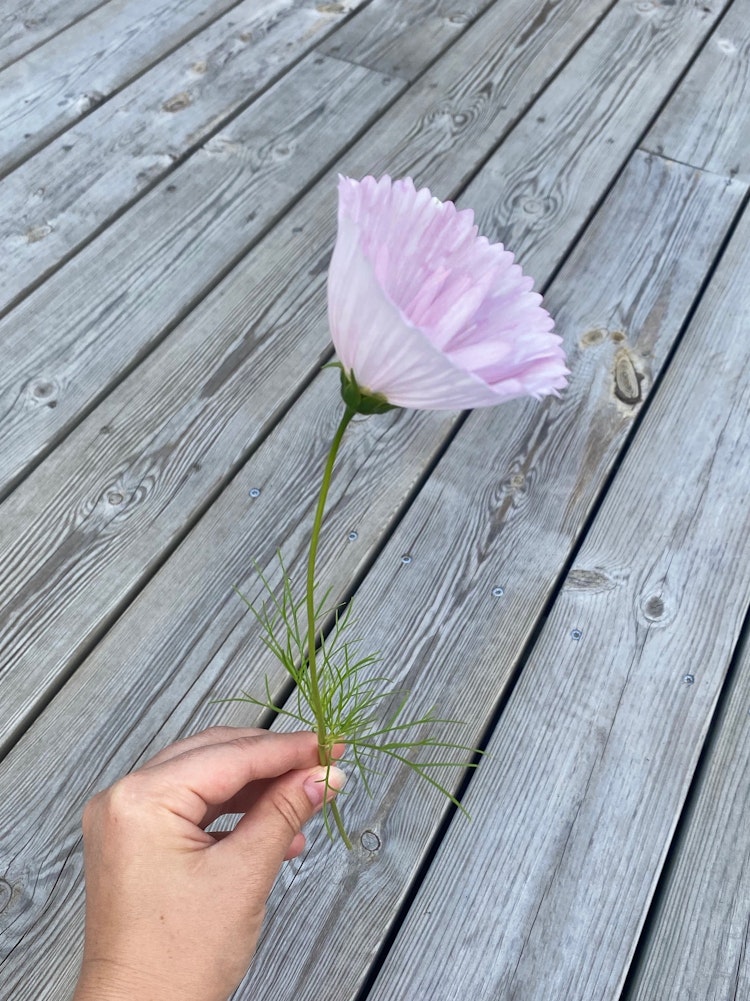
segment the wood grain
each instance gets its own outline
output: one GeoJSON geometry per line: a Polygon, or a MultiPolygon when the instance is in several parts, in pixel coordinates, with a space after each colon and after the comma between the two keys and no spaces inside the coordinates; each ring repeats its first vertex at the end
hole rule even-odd
{"type": "MultiPolygon", "coordinates": [[[[4,368],[0,371],[0,494],[21,478],[35,460],[54,446],[136,361],[154,347],[177,317],[185,313],[289,203],[275,202],[263,186],[264,172],[250,190],[259,196],[237,216],[210,197],[229,170],[237,177],[232,156],[228,166],[200,153],[154,190],[0,322],[0,340],[5,346],[4,368]]],[[[456,194],[503,135],[553,75],[557,65],[550,52],[563,61],[587,32],[592,13],[605,6],[604,0],[584,9],[573,0],[552,7],[539,0],[531,27],[527,0],[513,0],[498,17],[495,7],[452,46],[448,53],[381,118],[335,167],[351,177],[389,171],[394,175],[411,174],[442,197],[456,194]]],[[[316,234],[333,219],[331,176],[301,201],[290,226],[294,244],[306,255],[310,232],[319,255],[312,268],[325,268],[330,245],[319,247],[316,234]]],[[[298,123],[297,105],[314,99],[315,81],[295,95],[293,86],[306,84],[305,77],[287,77],[278,84],[284,95],[283,115],[298,123]]],[[[264,114],[254,133],[259,144],[263,128],[274,130],[275,93],[253,106],[253,115],[264,114]]],[[[335,139],[320,138],[332,154],[357,133],[340,111],[335,139]]],[[[296,182],[287,161],[286,179],[291,190],[296,182]]],[[[331,93],[327,107],[339,107],[337,92],[331,93]]]]}
{"type": "Polygon", "coordinates": [[[539,259],[553,232],[569,242],[575,238],[579,219],[595,209],[625,158],[633,150],[651,120],[719,16],[719,8],[684,0],[670,5],[645,2],[617,4],[560,73],[553,87],[548,89],[488,163],[477,182],[466,193],[479,206],[477,217],[481,230],[491,228],[510,249],[523,244],[539,259]]]}
{"type": "Polygon", "coordinates": [[[706,44],[690,71],[644,140],[644,147],[673,158],[727,176],[750,182],[750,4],[745,0],[735,0],[706,44]]]}
{"type": "Polygon", "coordinates": [[[710,740],[708,755],[663,884],[659,884],[653,922],[649,924],[644,946],[630,988],[624,996],[629,1001],[676,1001],[687,998],[691,1001],[733,1001],[750,995],[750,954],[748,937],[750,928],[750,792],[747,779],[750,769],[750,649],[745,635],[725,705],[710,740]]]}
{"type": "MultiPolygon", "coordinates": [[[[89,418],[85,425],[8,500],[2,513],[9,539],[23,538],[22,555],[6,560],[4,581],[7,607],[13,610],[14,626],[0,633],[0,643],[7,665],[3,683],[13,694],[14,708],[5,715],[4,740],[10,740],[22,727],[37,698],[43,698],[67,674],[133,590],[138,587],[164,549],[174,545],[186,520],[204,505],[251,449],[259,405],[275,411],[274,402],[295,391],[294,372],[303,379],[306,368],[284,365],[281,355],[274,368],[263,370],[253,355],[253,341],[244,336],[240,347],[229,348],[237,339],[236,319],[224,331],[225,337],[206,339],[202,310],[196,323],[185,326],[185,337],[171,337],[163,352],[149,360],[148,373],[138,372],[89,418]],[[254,363],[256,378],[238,386],[236,366],[254,363]],[[101,444],[100,428],[121,425],[121,433],[101,444]],[[66,593],[65,616],[71,626],[63,630],[56,618],[63,612],[57,595],[66,593]],[[188,401],[197,392],[213,401],[207,410],[188,401]],[[40,608],[39,587],[42,580],[49,599],[40,608]],[[103,550],[97,536],[112,521],[103,550]],[[283,383],[269,374],[281,371],[290,375],[283,383]],[[137,416],[122,423],[122,412],[137,416]],[[200,373],[198,387],[189,372],[200,373]],[[247,431],[239,432],[243,412],[247,431]],[[220,455],[226,449],[216,465],[207,458],[220,455]],[[169,500],[165,511],[164,489],[169,500]]],[[[297,214],[286,221],[301,250],[312,236],[317,245],[316,257],[290,271],[311,277],[320,262],[319,229],[297,214]]],[[[235,221],[247,212],[236,181],[238,197],[230,204],[235,221]]],[[[287,252],[263,248],[263,276],[269,275],[268,262],[287,252]]],[[[244,198],[258,196],[244,184],[244,198]]],[[[269,198],[268,179],[264,181],[264,198],[269,198]]],[[[583,215],[574,223],[577,229],[586,221],[583,215]]],[[[209,181],[204,182],[205,198],[209,197],[209,181]]],[[[210,184],[216,186],[216,172],[211,172],[210,184]]],[[[199,262],[205,262],[205,238],[199,262]]],[[[274,349],[284,342],[272,337],[274,349]]],[[[268,280],[257,276],[259,286],[268,280]]]]}
{"type": "MultiPolygon", "coordinates": [[[[274,228],[207,297],[204,293],[264,229],[225,248],[241,218],[222,204],[240,199],[225,171],[180,188],[180,218],[164,192],[122,218],[117,241],[96,240],[82,270],[67,266],[30,299],[19,347],[74,353],[75,386],[35,374],[36,406],[49,416],[44,449],[78,426],[0,510],[0,567],[9,575],[11,608],[0,625],[24,667],[1,681],[9,744],[73,667],[81,665],[0,766],[0,963],[13,999],[68,998],[81,945],[79,814],[81,800],[170,738],[210,722],[253,722],[246,705],[207,705],[207,698],[253,687],[268,664],[229,582],[254,595],[253,557],[267,565],[279,541],[295,568],[301,558],[320,458],[335,419],[331,372],[299,396],[326,352],[323,285],[334,216],[332,177],[283,215],[313,175],[295,174],[264,224],[274,228]],[[112,385],[163,336],[163,344],[112,393],[112,385]],[[193,239],[178,245],[160,237],[181,225],[193,239]],[[204,227],[202,211],[226,224],[204,227]]],[[[432,968],[470,966],[469,977],[440,980],[449,996],[481,997],[507,946],[520,956],[513,997],[527,1001],[526,981],[551,986],[547,998],[602,996],[614,982],[657,874],[658,835],[686,789],[722,670],[709,670],[732,644],[731,617],[746,599],[747,530],[740,471],[747,467],[747,394],[737,362],[747,318],[724,270],[699,315],[725,323],[734,356],[707,344],[690,371],[692,395],[668,394],[669,407],[689,443],[659,430],[638,438],[670,461],[624,466],[617,481],[622,527],[605,526],[576,564],[549,624],[554,656],[530,661],[520,712],[524,733],[503,735],[508,754],[482,764],[473,825],[452,825],[456,864],[424,887],[408,920],[419,925],[419,941],[395,958],[409,969],[386,996],[422,996],[432,968]],[[492,931],[503,932],[503,908],[515,908],[502,948],[477,954],[472,919],[492,915],[492,931]],[[690,648],[710,666],[689,686],[669,673],[700,624],[708,630],[690,648]],[[437,909],[464,871],[480,903],[469,910],[460,898],[447,921],[437,909]],[[509,810],[486,766],[512,776],[528,806],[509,810]],[[518,896],[492,893],[497,866],[517,879],[518,896]],[[692,584],[692,561],[713,578],[708,603],[692,584]],[[737,461],[730,490],[715,482],[729,451],[737,461]],[[600,899],[591,901],[579,873],[589,862],[600,899]],[[659,492],[663,480],[678,495],[662,518],[659,492]],[[721,385],[726,412],[703,378],[704,366],[721,385]],[[622,551],[653,572],[630,577],[622,551]],[[674,550],[674,586],[657,561],[674,550]],[[483,842],[476,822],[493,811],[495,822],[483,842]],[[680,482],[699,513],[688,523],[680,482]],[[604,651],[592,672],[587,655],[604,651]]],[[[415,690],[414,710],[433,705],[468,722],[451,736],[476,742],[541,622],[567,563],[746,193],[745,185],[636,153],[593,220],[591,196],[565,199],[565,225],[523,231],[514,248],[543,285],[582,230],[585,235],[547,296],[571,356],[574,380],[561,402],[518,404],[469,418],[423,487],[420,479],[454,427],[452,415],[390,415],[353,427],[336,479],[321,569],[341,595],[354,588],[365,643],[384,652],[386,673],[415,690]]],[[[274,892],[259,961],[237,997],[330,1001],[358,997],[445,815],[445,804],[403,770],[385,769],[371,804],[353,782],[344,809],[359,846],[350,856],[310,831],[311,854],[286,868],[274,892]]],[[[415,166],[440,195],[457,193],[612,4],[495,4],[341,161],[351,174],[415,166]]],[[[574,120],[584,137],[580,150],[561,138],[568,184],[605,192],[631,146],[589,153],[590,116],[611,114],[605,100],[574,120]]],[[[725,264],[739,283],[749,233],[746,219],[725,264]]],[[[631,53],[650,77],[661,74],[639,29],[631,53]]],[[[638,3],[638,17],[653,9],[654,51],[664,54],[660,8],[638,3]]],[[[301,114],[299,94],[276,106],[284,121],[301,114]]],[[[322,140],[343,149],[364,125],[322,140]]],[[[476,206],[489,213],[498,193],[488,185],[476,206]]],[[[265,142],[277,142],[277,122],[269,110],[265,142]]],[[[682,56],[705,37],[690,27],[682,56]]],[[[686,63],[664,56],[671,74],[686,63]]],[[[683,22],[671,20],[678,48],[683,22]]],[[[18,425],[34,423],[29,406],[18,425]]]]}
{"type": "MultiPolygon", "coordinates": [[[[0,659],[5,690],[14,706],[5,720],[17,725],[34,700],[82,654],[128,592],[132,594],[203,506],[207,505],[299,389],[328,346],[317,330],[318,342],[300,365],[297,340],[311,320],[303,305],[310,295],[310,272],[320,263],[320,245],[315,259],[297,278],[297,295],[279,303],[265,299],[262,311],[256,313],[263,273],[242,271],[228,288],[221,288],[194,313],[181,336],[171,336],[160,354],[126,380],[52,456],[9,497],[2,510],[2,578],[11,585],[5,599],[0,659]],[[26,672],[32,647],[53,642],[35,680],[26,672]],[[72,628],[61,628],[59,597],[67,591],[66,616],[72,628]],[[231,294],[245,306],[237,313],[231,294]]],[[[326,157],[342,122],[369,116],[388,87],[371,87],[372,71],[318,55],[297,67],[298,86],[288,89],[286,105],[277,97],[268,115],[284,117],[288,130],[273,134],[257,109],[252,119],[255,136],[240,123],[205,150],[206,175],[195,212],[206,215],[215,210],[198,248],[185,237],[182,253],[195,255],[195,272],[207,263],[211,239],[224,254],[231,230],[240,240],[242,223],[258,226],[252,208],[266,217],[291,193],[293,161],[313,172],[319,157],[326,157]],[[339,99],[326,102],[305,81],[305,75],[339,99]]],[[[279,275],[287,287],[296,270],[288,266],[297,235],[283,228],[276,254],[264,254],[263,269],[273,269],[286,262],[279,275]]],[[[136,296],[157,280],[158,232],[151,269],[136,296]]],[[[171,277],[176,289],[181,275],[171,277]]]]}
{"type": "MultiPolygon", "coordinates": [[[[606,275],[619,273],[646,231],[662,234],[657,272],[644,260],[631,285],[640,295],[633,314],[633,328],[651,332],[657,316],[665,338],[653,346],[654,357],[662,357],[700,279],[695,257],[683,253],[701,227],[716,234],[732,215],[724,184],[672,166],[642,158],[601,222],[597,236],[574,262],[563,286],[585,313],[557,304],[582,388],[572,391],[568,417],[519,403],[515,418],[477,414],[470,455],[456,440],[357,598],[360,621],[372,649],[381,648],[397,683],[418,684],[421,700],[466,717],[467,693],[488,708],[532,626],[544,590],[553,587],[559,565],[546,548],[550,539],[558,542],[557,560],[563,560],[605,471],[594,467],[594,455],[607,446],[601,426],[580,412],[582,404],[607,412],[612,406],[611,364],[621,341],[588,337],[577,351],[576,340],[591,329],[619,329],[611,315],[625,304],[606,275]],[[615,219],[623,236],[621,258],[605,260],[603,247],[615,219]],[[467,667],[458,685],[448,667],[458,656],[467,667]],[[577,453],[591,456],[584,474],[570,435],[584,438],[577,453]],[[375,610],[389,607],[404,611],[398,625],[375,610]],[[503,574],[508,604],[490,595],[503,574]],[[415,556],[408,568],[399,559],[407,551],[415,556]],[[572,274],[585,276],[574,290],[572,274]],[[543,492],[539,483],[556,484],[543,492]]],[[[227,618],[215,634],[208,622],[217,612],[191,592],[187,603],[193,611],[175,615],[168,607],[178,588],[165,586],[149,589],[136,613],[105,642],[93,676],[86,665],[9,758],[8,787],[22,797],[29,753],[40,763],[41,749],[51,741],[57,766],[48,781],[83,789],[128,766],[167,717],[160,738],[169,739],[172,727],[247,720],[246,711],[195,711],[209,685],[225,693],[246,686],[253,660],[246,638],[225,633],[227,618]],[[105,738],[107,755],[76,751],[74,780],[60,764],[58,733],[73,721],[94,747],[105,738]],[[144,617],[176,628],[168,645],[139,644],[144,617]],[[194,684],[172,674],[190,661],[194,684]],[[194,655],[186,644],[186,623],[197,641],[194,655]],[[115,751],[115,734],[121,726],[126,745],[115,751]],[[171,671],[153,670],[155,653],[171,671]],[[96,775],[81,768],[81,759],[95,765],[96,775]],[[103,708],[114,703],[116,723],[103,708]],[[174,706],[175,692],[190,692],[174,706]],[[204,682],[200,668],[210,663],[204,682]]],[[[365,971],[369,951],[382,939],[440,813],[440,806],[423,790],[410,788],[407,775],[388,772],[375,809],[360,796],[346,810],[353,830],[374,830],[385,847],[373,856],[363,850],[346,859],[321,844],[288,884],[282,882],[269,912],[274,946],[258,963],[251,993],[272,977],[281,996],[326,997],[319,966],[302,962],[309,950],[279,950],[279,931],[325,893],[321,933],[332,932],[340,943],[324,981],[349,997],[365,971]],[[406,792],[401,807],[394,802],[401,788],[406,792]],[[277,980],[281,953],[286,975],[277,980]]],[[[46,823],[61,827],[59,813],[48,820],[30,816],[35,843],[15,858],[21,916],[11,915],[13,934],[25,933],[8,970],[27,969],[23,949],[49,948],[61,933],[68,953],[79,926],[59,919],[58,900],[65,908],[78,878],[74,853],[53,882],[28,879],[47,840],[46,823]]],[[[235,547],[242,535],[229,517],[194,552],[193,561],[208,558],[218,538],[235,547]]],[[[332,536],[340,539],[362,504],[359,492],[332,536]]],[[[617,434],[624,435],[637,407],[616,417],[617,434]]],[[[475,741],[483,721],[477,717],[462,737],[475,741]]],[[[72,807],[50,787],[48,796],[63,811],[72,807]]],[[[358,481],[342,469],[345,497],[358,481]]],[[[372,474],[385,484],[392,477],[380,471],[380,456],[372,474]]],[[[265,494],[266,479],[255,474],[241,484],[260,484],[265,494]]],[[[298,437],[281,423],[282,441],[298,437]]],[[[284,453],[274,441],[269,464],[284,453]]],[[[191,581],[182,564],[177,580],[191,581]]],[[[64,827],[74,833],[74,811],[64,827]]],[[[320,419],[306,420],[304,426],[321,427],[320,419]]],[[[293,468],[299,468],[298,454],[291,454],[293,468]]],[[[16,831],[13,844],[27,843],[16,831]]]]}
{"type": "MultiPolygon", "coordinates": [[[[633,291],[627,347],[648,356],[650,374],[658,368],[737,204],[738,189],[651,157],[636,159],[609,205],[551,295],[576,370],[575,382],[562,409],[510,404],[503,413],[472,416],[473,431],[456,439],[357,596],[362,631],[373,649],[381,648],[394,681],[416,685],[420,700],[469,719],[463,739],[476,740],[485,717],[467,715],[467,697],[490,709],[541,607],[638,407],[622,408],[613,395],[612,366],[623,341],[617,338],[628,302],[610,277],[632,267],[628,287],[633,291]],[[614,224],[621,236],[618,258],[601,253],[614,224]],[[467,667],[458,685],[450,666],[458,658],[467,667]],[[632,255],[648,234],[650,255],[632,255]],[[506,586],[502,602],[490,594],[499,581],[506,586]],[[399,561],[405,551],[415,557],[408,567],[399,561]],[[400,608],[399,622],[382,611],[400,608]]],[[[13,949],[5,974],[21,996],[57,997],[51,984],[29,980],[29,956],[43,949],[63,965],[78,948],[80,900],[76,802],[127,768],[152,746],[210,722],[251,722],[248,706],[207,706],[207,696],[236,693],[269,667],[226,582],[244,579],[253,556],[267,560],[280,540],[294,561],[301,553],[314,486],[296,472],[317,466],[334,418],[327,391],[313,387],[315,411],[302,399],[29,732],[3,766],[1,808],[15,814],[22,799],[28,832],[1,827],[9,882],[17,888],[2,949],[13,949]],[[70,757],[61,754],[59,734],[74,727],[81,737],[70,757]],[[41,865],[58,830],[68,851],[41,865]],[[27,782],[38,782],[45,775],[44,794],[28,804],[27,782]],[[276,487],[292,480],[309,488],[303,497],[276,487]],[[248,504],[247,489],[261,487],[260,508],[248,504]]],[[[440,806],[426,790],[411,787],[406,774],[387,771],[374,806],[359,791],[345,807],[354,831],[373,830],[384,846],[378,853],[360,850],[350,858],[320,842],[302,867],[290,869],[272,899],[268,949],[262,952],[247,997],[273,979],[281,997],[351,997],[366,972],[369,955],[384,935],[440,815],[440,806]],[[304,961],[315,943],[286,950],[282,928],[314,927],[309,910],[323,899],[322,934],[332,933],[339,945],[324,978],[338,993],[327,996],[319,968],[304,961]],[[278,978],[282,954],[286,976],[278,978]]],[[[323,571],[341,594],[386,535],[391,514],[451,425],[450,415],[401,415],[393,425],[367,421],[358,426],[335,486],[323,571]],[[361,555],[347,537],[356,527],[361,555]]]]}
{"type": "Polygon", "coordinates": [[[466,0],[459,9],[451,0],[409,0],[399,3],[392,0],[374,0],[320,46],[322,52],[410,81],[415,79],[429,62],[456,40],[472,21],[489,7],[494,0],[466,0]]]}
{"type": "MultiPolygon", "coordinates": [[[[445,729],[446,739],[476,744],[500,699],[582,530],[641,403],[623,408],[615,393],[613,369],[620,348],[649,360],[644,399],[676,336],[699,274],[676,276],[692,255],[692,239],[703,227],[704,196],[725,198],[724,181],[636,156],[546,298],[563,334],[574,376],[561,402],[528,403],[471,414],[356,594],[366,645],[380,651],[396,684],[412,691],[415,714],[432,706],[466,725],[445,729]],[[634,254],[634,248],[656,239],[647,255],[634,254]],[[398,609],[398,620],[383,617],[385,608],[398,609]],[[407,567],[399,563],[402,552],[413,556],[407,567]],[[619,234],[616,250],[609,239],[614,229],[619,234]]],[[[363,847],[352,857],[320,843],[292,880],[280,885],[270,907],[267,940],[240,997],[259,997],[284,980],[283,999],[304,996],[338,999],[357,996],[362,951],[371,956],[406,898],[420,862],[438,828],[446,802],[403,769],[385,768],[371,804],[354,783],[346,817],[357,839],[366,831],[365,844],[380,843],[376,852],[363,847]],[[316,927],[304,951],[292,954],[281,943],[294,918],[293,927],[316,927]],[[338,943],[323,972],[306,962],[326,941],[338,943]]],[[[413,907],[420,940],[410,938],[378,996],[484,997],[483,970],[495,967],[492,948],[460,963],[464,939],[471,941],[477,921],[500,933],[504,925],[491,911],[492,894],[484,871],[462,875],[463,860],[490,864],[511,856],[493,804],[509,805],[508,799],[489,791],[489,802],[468,802],[474,822],[455,817],[456,850],[413,907]],[[440,897],[456,901],[450,914],[437,912],[440,897]]],[[[528,718],[513,740],[539,741],[549,725],[534,697],[528,718]]],[[[532,818],[525,817],[514,836],[533,859],[537,829],[532,818]]],[[[578,648],[568,632],[579,624],[574,617],[563,634],[567,650],[578,648]]],[[[542,997],[586,997],[573,991],[552,991],[542,997]]],[[[536,789],[528,773],[520,778],[520,789],[536,789]]],[[[601,590],[616,586],[616,576],[610,573],[601,590]]],[[[491,763],[504,762],[505,756],[493,749],[491,763]]],[[[544,775],[536,778],[544,796],[544,775]]]]}
{"type": "Polygon", "coordinates": [[[5,362],[0,378],[3,419],[0,429],[0,467],[8,479],[18,477],[44,443],[58,438],[79,418],[83,406],[99,397],[199,300],[296,198],[299,190],[329,165],[332,155],[387,104],[400,84],[363,68],[311,53],[246,111],[212,139],[0,323],[5,362]]]}
{"type": "MultiPolygon", "coordinates": [[[[160,745],[227,715],[228,706],[211,704],[211,699],[238,695],[243,688],[260,693],[266,671],[279,694],[285,679],[278,664],[271,658],[233,584],[254,600],[261,594],[253,562],[258,561],[271,579],[278,580],[276,549],[282,547],[288,571],[297,581],[304,580],[305,549],[317,496],[316,470],[322,469],[341,405],[336,375],[323,373],[218,499],[188,539],[118,622],[35,726],[35,736],[0,766],[0,787],[15,790],[4,808],[22,811],[36,831],[30,840],[8,830],[0,835],[0,869],[13,894],[9,907],[0,914],[0,968],[4,982],[17,1000],[69,998],[80,947],[82,892],[78,836],[80,805],[97,787],[105,786],[160,745]],[[61,761],[60,734],[73,730],[83,738],[69,762],[75,773],[41,764],[61,761]],[[48,965],[31,962],[40,949],[53,958],[54,978],[48,965]],[[57,747],[51,758],[40,756],[41,747],[57,747]],[[258,498],[249,497],[250,486],[261,489],[258,498]],[[29,771],[27,754],[36,757],[36,765],[29,771]],[[50,857],[50,845],[63,846],[50,857]],[[312,474],[301,481],[301,468],[312,474]]],[[[355,421],[348,434],[333,483],[320,564],[321,576],[341,593],[361,573],[432,458],[454,416],[400,412],[375,420],[355,421]],[[347,538],[353,528],[358,539],[347,538]]],[[[249,705],[240,713],[246,721],[258,719],[249,705]]]]}
{"type": "Polygon", "coordinates": [[[108,0],[14,0],[12,7],[0,19],[0,67],[8,64],[42,43],[80,18],[88,14],[108,0]]]}
{"type": "Polygon", "coordinates": [[[463,189],[492,151],[500,144],[583,41],[602,15],[613,6],[613,0],[599,0],[586,6],[574,3],[522,3],[513,1],[493,4],[408,91],[390,115],[381,117],[368,134],[367,143],[359,144],[345,159],[347,171],[355,176],[388,172],[395,176],[411,175],[417,183],[427,185],[439,198],[451,197],[463,189]]]}
{"type": "Polygon", "coordinates": [[[235,4],[238,0],[219,0],[207,6],[203,0],[111,0],[0,72],[0,176],[8,172],[34,151],[105,100],[114,92],[235,4]]]}
{"type": "Polygon", "coordinates": [[[328,8],[322,14],[311,0],[268,0],[259,7],[257,0],[245,0],[69,129],[0,182],[0,313],[100,232],[112,216],[123,210],[220,128],[226,119],[247,106],[341,20],[348,7],[328,8]]]}
{"type": "Polygon", "coordinates": [[[592,1001],[617,1000],[692,777],[747,608],[750,585],[750,515],[743,501],[747,486],[734,472],[750,461],[750,344],[742,334],[750,314],[744,274],[750,217],[745,215],[574,563],[572,587],[563,587],[463,802],[475,818],[471,828],[459,819],[452,824],[372,992],[372,1001],[417,991],[434,998],[578,998],[592,1001]],[[599,577],[592,586],[581,573],[599,577]]]}

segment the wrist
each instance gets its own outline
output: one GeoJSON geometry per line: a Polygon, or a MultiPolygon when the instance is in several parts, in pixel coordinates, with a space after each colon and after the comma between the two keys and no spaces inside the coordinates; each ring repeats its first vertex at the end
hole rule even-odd
{"type": "Polygon", "coordinates": [[[105,961],[94,961],[83,964],[72,1001],[176,1001],[176,995],[168,990],[165,984],[156,984],[146,981],[137,971],[120,969],[116,964],[105,961]]]}
{"type": "Polygon", "coordinates": [[[173,978],[167,973],[150,976],[141,968],[123,967],[114,962],[106,960],[84,961],[72,1001],[225,1001],[231,994],[236,984],[230,989],[217,983],[210,986],[173,978]]]}

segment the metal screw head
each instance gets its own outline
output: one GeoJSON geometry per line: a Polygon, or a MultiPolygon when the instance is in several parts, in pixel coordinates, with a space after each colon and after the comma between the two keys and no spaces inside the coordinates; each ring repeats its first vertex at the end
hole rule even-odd
{"type": "Polygon", "coordinates": [[[348,537],[349,541],[354,541],[358,539],[358,532],[355,530],[353,530],[349,532],[348,537]]]}
{"type": "Polygon", "coordinates": [[[405,554],[401,556],[401,563],[404,564],[410,564],[412,561],[412,556],[408,554],[405,554]]]}
{"type": "Polygon", "coordinates": [[[579,641],[582,637],[583,634],[581,629],[575,628],[570,633],[571,638],[575,641],[579,641]]]}
{"type": "Polygon", "coordinates": [[[497,586],[492,589],[492,595],[496,597],[501,597],[505,594],[503,586],[497,586]]]}
{"type": "Polygon", "coordinates": [[[688,685],[692,685],[694,683],[695,679],[694,675],[690,674],[686,674],[683,678],[683,682],[688,685]]]}
{"type": "Polygon", "coordinates": [[[254,488],[249,489],[249,496],[253,498],[257,498],[260,494],[261,492],[259,488],[254,488]]]}
{"type": "Polygon", "coordinates": [[[377,834],[371,830],[365,830],[362,834],[360,840],[362,847],[369,852],[375,852],[379,850],[381,846],[381,841],[377,834]]]}

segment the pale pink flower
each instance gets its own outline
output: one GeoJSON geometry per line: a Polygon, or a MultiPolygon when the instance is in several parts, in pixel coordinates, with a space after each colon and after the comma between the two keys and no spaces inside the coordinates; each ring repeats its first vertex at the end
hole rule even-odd
{"type": "Polygon", "coordinates": [[[541,296],[532,291],[534,281],[523,273],[510,252],[478,235],[471,210],[458,211],[452,202],[440,202],[425,188],[417,191],[411,178],[394,181],[386,175],[377,182],[372,176],[359,181],[343,177],[339,179],[338,235],[328,276],[328,301],[331,335],[344,371],[366,393],[383,397],[394,406],[420,409],[451,410],[490,406],[518,396],[555,394],[567,384],[565,356],[550,316],[541,306],[541,296]]]}

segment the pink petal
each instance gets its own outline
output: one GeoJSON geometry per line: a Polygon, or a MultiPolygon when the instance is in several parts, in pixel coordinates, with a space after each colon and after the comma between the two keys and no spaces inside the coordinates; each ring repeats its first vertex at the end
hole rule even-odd
{"type": "Polygon", "coordinates": [[[441,203],[426,189],[417,190],[410,178],[393,182],[386,176],[377,181],[369,176],[360,181],[339,178],[339,231],[329,273],[329,316],[333,340],[346,372],[353,372],[360,386],[383,396],[394,405],[424,409],[463,409],[492,405],[515,396],[555,393],[567,383],[561,339],[552,333],[553,324],[532,284],[507,250],[478,236],[471,211],[458,211],[451,202],[441,203]]]}

